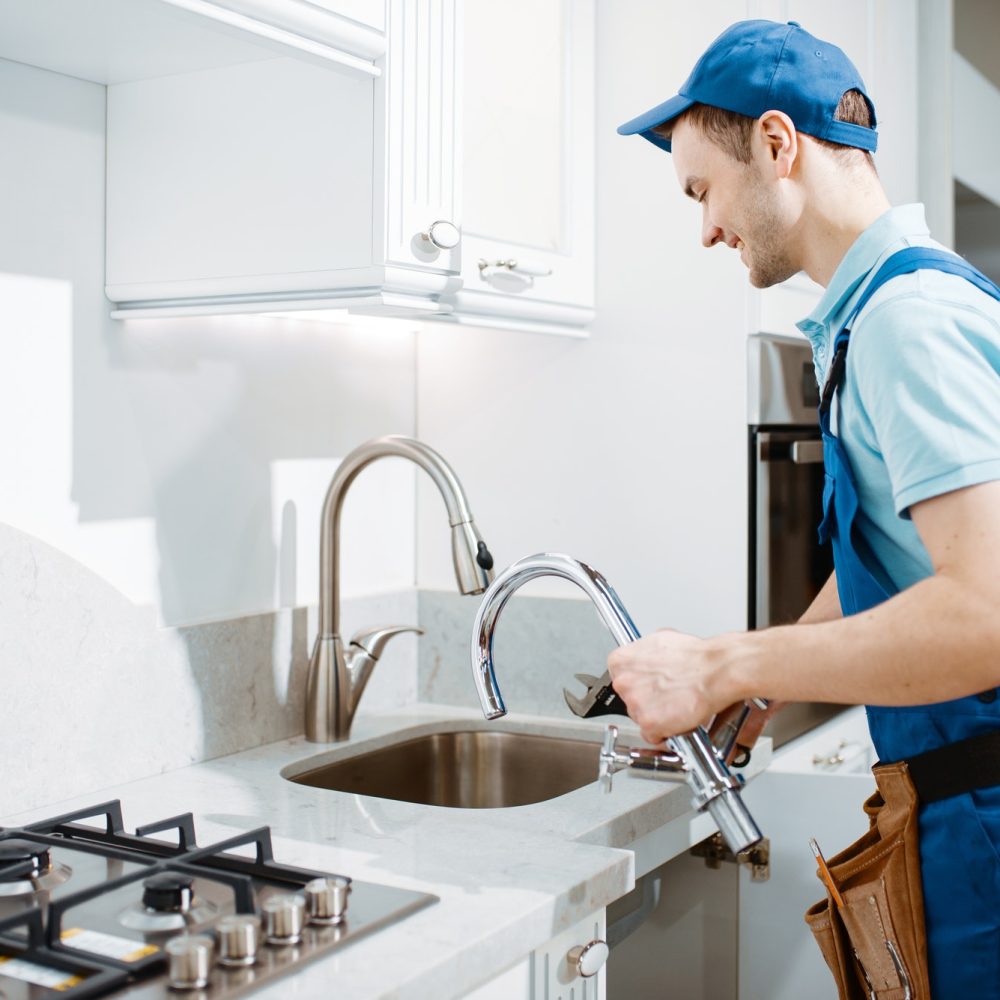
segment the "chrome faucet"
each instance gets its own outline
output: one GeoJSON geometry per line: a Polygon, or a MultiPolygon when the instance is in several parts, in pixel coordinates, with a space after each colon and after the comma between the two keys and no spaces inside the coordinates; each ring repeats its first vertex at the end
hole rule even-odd
{"type": "MultiPolygon", "coordinates": [[[[692,790],[694,803],[698,811],[708,810],[735,855],[761,840],[761,834],[739,794],[743,782],[729,772],[724,755],[717,750],[703,727],[667,740],[667,750],[648,748],[618,750],[615,744],[617,729],[611,726],[599,759],[599,776],[606,791],[610,791],[611,774],[625,767],[633,767],[638,775],[685,781],[692,790]]],[[[494,631],[503,606],[521,585],[539,576],[553,576],[566,579],[580,587],[591,598],[604,622],[619,646],[637,640],[640,634],[616,593],[600,573],[568,555],[545,553],[523,558],[503,571],[486,590],[474,624],[471,653],[474,678],[485,718],[494,719],[507,713],[496,679],[492,651],[494,631]]]]}
{"type": "Polygon", "coordinates": [[[407,458],[428,473],[440,491],[446,505],[452,536],[452,553],[458,587],[463,594],[482,594],[492,578],[493,560],[474,523],[462,486],[450,467],[439,454],[418,440],[396,435],[373,439],[355,448],[342,460],[327,489],[321,520],[319,626],[310,661],[306,692],[305,736],[311,742],[331,742],[346,739],[361,696],[377,660],[390,639],[403,632],[423,633],[416,626],[382,626],[357,632],[345,648],[340,635],[339,544],[340,518],[345,494],[357,475],[374,460],[389,456],[407,458]]]}

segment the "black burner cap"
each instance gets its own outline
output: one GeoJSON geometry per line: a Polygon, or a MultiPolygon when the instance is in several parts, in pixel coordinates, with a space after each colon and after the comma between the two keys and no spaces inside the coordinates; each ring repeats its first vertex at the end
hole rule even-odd
{"type": "Polygon", "coordinates": [[[50,851],[43,845],[21,840],[0,840],[0,881],[15,881],[46,872],[51,866],[50,851]]]}
{"type": "Polygon", "coordinates": [[[144,890],[142,900],[143,905],[150,909],[160,912],[183,912],[191,907],[193,879],[184,875],[173,873],[164,873],[149,878],[143,881],[144,890]]]}

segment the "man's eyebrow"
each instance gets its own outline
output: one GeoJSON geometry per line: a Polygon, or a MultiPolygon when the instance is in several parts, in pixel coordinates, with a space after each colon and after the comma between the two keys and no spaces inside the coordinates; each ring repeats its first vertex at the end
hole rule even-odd
{"type": "Polygon", "coordinates": [[[700,183],[702,179],[696,176],[690,176],[685,180],[684,192],[688,197],[697,201],[698,199],[693,189],[693,185],[700,183]]]}

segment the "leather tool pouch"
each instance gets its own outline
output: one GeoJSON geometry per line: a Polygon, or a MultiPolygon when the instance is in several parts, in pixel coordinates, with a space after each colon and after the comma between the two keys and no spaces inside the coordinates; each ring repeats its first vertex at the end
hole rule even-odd
{"type": "Polygon", "coordinates": [[[835,978],[841,1000],[930,1000],[918,839],[918,798],[905,761],[873,767],[878,790],[863,804],[871,824],[868,832],[845,850],[828,860],[828,868],[843,901],[842,907],[829,895],[811,907],[804,916],[835,978]]]}

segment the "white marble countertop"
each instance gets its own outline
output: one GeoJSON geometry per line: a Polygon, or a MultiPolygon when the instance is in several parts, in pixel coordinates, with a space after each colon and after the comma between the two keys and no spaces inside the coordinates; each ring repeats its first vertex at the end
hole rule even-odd
{"type": "MultiPolygon", "coordinates": [[[[337,995],[356,999],[441,1000],[462,995],[505,970],[556,934],[633,888],[636,857],[629,847],[668,825],[705,824],[707,817],[692,813],[688,787],[624,774],[616,776],[613,793],[603,794],[596,782],[545,802],[505,809],[448,809],[312,788],[283,779],[281,768],[320,754],[330,761],[422,734],[450,729],[489,729],[600,740],[607,720],[571,720],[513,715],[488,724],[479,713],[427,704],[356,720],[350,742],[321,746],[294,738],[113,787],[0,820],[0,826],[13,826],[118,797],[121,801],[127,829],[171,815],[193,812],[200,842],[208,843],[263,824],[271,827],[276,861],[343,873],[357,879],[433,893],[439,901],[390,926],[358,940],[254,995],[264,998],[328,998],[335,982],[337,995]]],[[[745,775],[752,776],[769,763],[769,741],[761,742],[745,775]]],[[[623,721],[621,743],[640,743],[636,730],[623,721]]]]}

